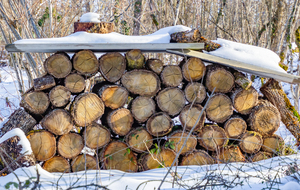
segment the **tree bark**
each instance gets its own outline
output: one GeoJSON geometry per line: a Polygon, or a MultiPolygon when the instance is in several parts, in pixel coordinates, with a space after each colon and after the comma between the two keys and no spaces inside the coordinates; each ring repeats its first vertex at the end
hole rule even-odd
{"type": "Polygon", "coordinates": [[[33,86],[35,91],[41,91],[52,87],[56,85],[54,78],[50,75],[46,75],[44,76],[39,78],[33,79],[33,86]]]}

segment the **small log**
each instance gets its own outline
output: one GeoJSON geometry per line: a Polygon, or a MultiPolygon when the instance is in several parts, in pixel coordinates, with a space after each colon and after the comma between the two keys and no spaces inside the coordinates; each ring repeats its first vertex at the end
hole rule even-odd
{"type": "Polygon", "coordinates": [[[198,141],[202,147],[203,146],[206,149],[210,151],[216,151],[225,146],[228,142],[227,136],[223,128],[220,127],[216,125],[207,125],[203,127],[202,127],[198,135],[199,138],[198,141]]]}
{"type": "Polygon", "coordinates": [[[7,132],[13,129],[18,128],[19,128],[26,134],[33,129],[33,128],[36,124],[37,123],[35,119],[22,108],[18,108],[20,109],[15,110],[9,117],[7,122],[3,124],[3,126],[0,130],[1,135],[0,136],[2,136],[7,132]]]}
{"type": "Polygon", "coordinates": [[[275,134],[272,135],[263,137],[263,140],[262,151],[267,152],[278,155],[283,155],[283,153],[285,145],[283,138],[275,134]]]}
{"type": "Polygon", "coordinates": [[[109,143],[111,139],[111,135],[110,131],[103,126],[99,124],[95,123],[92,123],[85,128],[83,135],[87,147],[88,147],[92,149],[99,149],[103,147],[109,143]]]}
{"type": "Polygon", "coordinates": [[[133,116],[138,122],[142,123],[148,120],[148,119],[151,115],[155,113],[155,109],[156,105],[153,99],[149,97],[141,96],[139,96],[133,100],[131,105],[131,109],[130,109],[133,116]]]}
{"type": "Polygon", "coordinates": [[[206,86],[211,93],[215,87],[215,91],[213,92],[217,93],[219,92],[222,93],[227,93],[231,91],[234,86],[235,82],[235,79],[231,72],[224,68],[224,67],[213,65],[212,65],[208,67],[208,71],[206,77],[206,86]]]}
{"type": "Polygon", "coordinates": [[[201,117],[197,123],[198,118],[200,115],[203,108],[200,104],[195,104],[193,105],[189,104],[184,107],[179,116],[179,118],[183,128],[190,131],[195,125],[194,131],[198,131],[199,129],[203,127],[206,118],[206,114],[204,110],[203,113],[201,117]]]}
{"type": "Polygon", "coordinates": [[[72,171],[75,172],[83,171],[88,170],[95,170],[99,168],[98,166],[98,162],[96,158],[90,155],[86,154],[82,154],[78,156],[71,161],[72,171]]]}
{"type": "Polygon", "coordinates": [[[183,79],[181,69],[179,66],[175,65],[168,65],[167,67],[166,65],[160,75],[162,83],[166,86],[169,87],[176,87],[180,85],[183,79]]]}
{"type": "Polygon", "coordinates": [[[132,126],[134,120],[130,111],[131,110],[129,110],[125,108],[120,108],[109,113],[107,119],[108,124],[109,126],[115,134],[122,136],[125,136],[131,130],[132,126]]]}
{"type": "Polygon", "coordinates": [[[82,92],[85,88],[86,84],[85,85],[85,80],[81,75],[77,74],[71,74],[69,75],[65,78],[64,83],[66,88],[73,93],[78,93],[82,92]]]}
{"type": "Polygon", "coordinates": [[[230,118],[233,113],[233,108],[232,103],[230,98],[224,94],[220,93],[217,93],[213,95],[207,104],[206,111],[206,115],[210,120],[218,123],[222,123],[226,121],[229,117],[230,118]]]}
{"type": "Polygon", "coordinates": [[[233,74],[235,78],[235,83],[237,84],[245,90],[248,90],[252,85],[252,81],[247,78],[243,73],[236,71],[234,71],[233,74]]]}
{"type": "Polygon", "coordinates": [[[155,136],[163,136],[171,132],[173,126],[173,122],[170,117],[166,113],[162,112],[160,112],[152,115],[148,120],[146,124],[147,131],[152,135],[155,136]]]}
{"type": "MultiPolygon", "coordinates": [[[[165,148],[169,148],[176,152],[177,153],[179,152],[183,145],[183,144],[188,136],[188,133],[180,130],[179,130],[172,132],[168,137],[168,141],[165,142],[164,146],[165,148]]],[[[195,135],[190,135],[180,154],[181,155],[186,154],[192,152],[196,149],[197,141],[197,139],[195,135]]]]}
{"type": "Polygon", "coordinates": [[[75,157],[80,154],[84,146],[84,142],[82,137],[78,134],[73,133],[69,133],[62,136],[61,135],[58,141],[57,148],[57,153],[65,158],[70,159],[75,157]]]}
{"type": "Polygon", "coordinates": [[[157,104],[160,109],[165,112],[172,116],[179,114],[185,105],[186,99],[185,101],[184,93],[179,88],[169,87],[159,92],[157,96],[156,97],[157,104]]]}
{"type": "Polygon", "coordinates": [[[56,109],[52,111],[43,118],[40,123],[43,128],[51,132],[56,135],[63,135],[69,133],[73,127],[73,121],[71,116],[69,112],[63,109],[56,109]]]}
{"type": "Polygon", "coordinates": [[[261,100],[256,107],[253,108],[249,117],[249,125],[251,128],[251,130],[259,132],[261,135],[265,136],[274,134],[276,132],[280,125],[280,119],[281,121],[279,110],[278,112],[277,108],[268,101],[264,100],[261,100]]]}
{"type": "Polygon", "coordinates": [[[106,85],[99,90],[98,95],[100,96],[106,107],[108,107],[112,109],[116,109],[124,106],[128,99],[128,96],[129,94],[126,88],[116,85],[106,85]]]}
{"type": "Polygon", "coordinates": [[[64,78],[68,75],[69,75],[72,69],[72,64],[68,56],[63,53],[56,53],[52,55],[45,60],[44,65],[45,69],[48,73],[56,78],[64,78]]]}
{"type": "Polygon", "coordinates": [[[278,81],[277,81],[273,79],[269,79],[261,88],[260,90],[267,98],[274,105],[275,105],[280,113],[281,117],[281,121],[284,123],[287,128],[297,140],[297,141],[299,145],[300,139],[300,127],[299,129],[300,123],[300,119],[299,115],[297,111],[292,105],[286,95],[278,81]]]}
{"type": "Polygon", "coordinates": [[[103,55],[99,58],[100,70],[100,71],[102,75],[107,81],[111,82],[115,82],[119,80],[122,76],[126,68],[126,62],[124,56],[123,57],[120,53],[114,52],[112,53],[108,53],[103,55]]]}
{"type": "Polygon", "coordinates": [[[43,130],[38,130],[40,131],[33,131],[28,134],[27,137],[31,145],[31,148],[36,159],[36,160],[41,161],[45,161],[51,158],[55,155],[56,151],[56,140],[53,134],[47,131],[43,130]]]}
{"type": "Polygon", "coordinates": [[[142,127],[140,127],[133,130],[129,133],[126,135],[125,139],[128,146],[134,151],[138,153],[143,153],[141,152],[147,151],[147,146],[149,150],[153,143],[152,136],[142,127]]]}
{"type": "Polygon", "coordinates": [[[260,151],[254,155],[250,158],[252,162],[255,162],[268,159],[273,157],[271,153],[267,152],[260,151]]]}
{"type": "Polygon", "coordinates": [[[127,66],[127,70],[140,69],[144,68],[145,62],[145,58],[142,52],[140,52],[142,51],[138,49],[134,49],[129,51],[128,51],[125,55],[127,66]]]}
{"type": "Polygon", "coordinates": [[[91,75],[95,74],[98,71],[99,67],[99,63],[96,56],[95,55],[91,50],[82,50],[77,52],[76,52],[72,58],[73,65],[74,69],[78,71],[79,73],[80,74],[88,76],[91,75]]]}
{"type": "Polygon", "coordinates": [[[34,114],[43,114],[47,109],[50,103],[48,96],[44,92],[40,91],[36,91],[38,92],[30,92],[23,95],[20,104],[21,107],[23,107],[30,112],[34,114]]]}
{"type": "Polygon", "coordinates": [[[148,59],[146,63],[146,67],[153,71],[154,72],[159,75],[162,71],[163,69],[163,65],[164,65],[162,61],[159,59],[148,59]]]}
{"type": "Polygon", "coordinates": [[[226,133],[226,135],[230,138],[236,139],[241,137],[241,135],[245,133],[247,128],[247,124],[243,118],[236,116],[234,116],[229,119],[228,119],[224,125],[224,129],[226,133]]]}
{"type": "Polygon", "coordinates": [[[43,169],[49,172],[56,172],[65,173],[69,173],[71,169],[70,166],[69,161],[64,158],[60,156],[55,156],[45,162],[43,165],[43,169]]]}
{"type": "Polygon", "coordinates": [[[126,172],[137,172],[138,168],[136,157],[130,149],[125,143],[119,141],[115,141],[108,144],[103,150],[102,154],[103,165],[104,169],[117,169],[126,172]]]}
{"type": "Polygon", "coordinates": [[[188,154],[183,157],[181,162],[180,164],[181,166],[196,165],[210,165],[215,163],[215,161],[206,151],[202,150],[196,150],[188,154]]]}
{"type": "Polygon", "coordinates": [[[230,145],[232,146],[228,146],[221,149],[219,153],[217,153],[217,161],[220,163],[239,162],[244,162],[246,161],[245,157],[242,153],[240,149],[237,145],[230,145]]]}
{"type": "Polygon", "coordinates": [[[193,103],[191,102],[198,103],[202,103],[206,97],[206,90],[203,84],[196,82],[192,82],[194,83],[189,83],[186,87],[184,91],[185,95],[186,98],[188,102],[193,103]]]}
{"type": "Polygon", "coordinates": [[[252,154],[256,153],[260,150],[263,143],[263,140],[261,134],[258,133],[253,131],[248,131],[242,135],[241,140],[239,143],[239,146],[243,152],[252,154]]]}
{"type": "Polygon", "coordinates": [[[171,166],[176,157],[176,155],[173,150],[167,149],[163,149],[159,148],[157,149],[152,149],[150,150],[151,154],[150,153],[143,156],[143,157],[141,160],[141,164],[143,168],[144,171],[158,168],[169,167],[171,166]]]}
{"type": "Polygon", "coordinates": [[[121,82],[123,85],[129,92],[143,96],[154,96],[160,89],[160,81],[158,76],[153,72],[146,70],[134,70],[132,71],[127,72],[121,77],[121,82]]]}
{"type": "Polygon", "coordinates": [[[188,82],[195,81],[193,82],[200,80],[205,75],[206,71],[206,67],[202,61],[201,59],[197,58],[189,58],[186,62],[184,59],[182,63],[181,62],[182,68],[182,74],[185,80],[190,81],[188,82]]]}
{"type": "Polygon", "coordinates": [[[252,108],[256,106],[258,102],[258,92],[252,87],[251,87],[247,90],[246,90],[242,88],[236,88],[233,92],[231,97],[233,104],[234,108],[240,113],[246,115],[251,113],[252,108]]]}
{"type": "Polygon", "coordinates": [[[49,98],[52,105],[56,107],[63,107],[69,103],[70,102],[71,94],[71,93],[66,87],[59,85],[55,87],[49,92],[49,98]]]}
{"type": "Polygon", "coordinates": [[[54,78],[50,75],[46,75],[44,76],[39,78],[33,79],[33,86],[35,91],[41,91],[52,87],[56,85],[54,78]]]}
{"type": "Polygon", "coordinates": [[[199,30],[197,29],[192,29],[192,30],[180,32],[176,32],[172,34],[171,35],[171,42],[182,43],[196,43],[200,41],[201,39],[201,34],[199,30]]]}
{"type": "Polygon", "coordinates": [[[92,93],[82,93],[75,98],[71,107],[71,114],[73,117],[76,124],[80,126],[87,126],[98,118],[100,118],[104,113],[104,109],[105,107],[103,102],[102,101],[96,94],[92,93]]]}
{"type": "Polygon", "coordinates": [[[112,22],[102,22],[98,23],[88,22],[74,22],[74,33],[77,32],[84,31],[90,33],[97,33],[104,34],[114,32],[114,23],[112,22]]]}

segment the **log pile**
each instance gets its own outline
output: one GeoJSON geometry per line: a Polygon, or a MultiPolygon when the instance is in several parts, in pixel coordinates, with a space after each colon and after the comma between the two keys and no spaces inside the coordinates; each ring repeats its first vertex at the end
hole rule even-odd
{"type": "Polygon", "coordinates": [[[42,163],[44,169],[50,172],[73,172],[89,169],[117,169],[128,172],[134,172],[157,168],[170,166],[178,153],[181,155],[175,164],[182,165],[197,165],[241,161],[256,161],[284,153],[284,143],[281,137],[274,135],[280,124],[280,113],[274,105],[265,99],[258,99],[258,93],[251,85],[243,73],[217,65],[206,66],[200,59],[194,58],[184,59],[177,65],[164,65],[162,61],[157,59],[147,59],[140,50],[134,50],[127,52],[124,56],[116,52],[104,54],[98,60],[92,51],[86,50],[78,51],[71,59],[66,53],[55,53],[45,60],[44,65],[47,73],[43,76],[34,80],[34,86],[23,95],[21,103],[22,108],[14,113],[1,130],[2,135],[6,132],[16,127],[21,128],[27,135],[37,162],[42,163]],[[96,74],[101,74],[105,80],[95,85],[97,90],[86,89],[86,81],[96,74]],[[85,146],[95,152],[94,157],[84,153],[85,146]],[[188,139],[186,144],[183,143],[192,129],[192,134],[188,139]],[[175,125],[175,120],[182,125],[175,125]]]}

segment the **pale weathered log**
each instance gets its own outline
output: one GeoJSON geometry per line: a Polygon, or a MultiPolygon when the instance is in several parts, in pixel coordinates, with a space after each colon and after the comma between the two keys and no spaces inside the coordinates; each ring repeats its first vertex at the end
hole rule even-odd
{"type": "Polygon", "coordinates": [[[206,67],[202,61],[202,60],[198,58],[192,58],[194,57],[190,58],[187,61],[183,60],[182,64],[181,62],[182,68],[182,74],[185,80],[190,81],[188,82],[194,81],[194,82],[199,80],[202,79],[206,72],[206,67]]]}
{"type": "Polygon", "coordinates": [[[124,56],[123,57],[120,53],[114,52],[112,53],[108,53],[103,55],[99,58],[100,70],[100,71],[102,75],[107,81],[111,82],[115,82],[119,80],[122,76],[126,68],[126,62],[124,56]]]}
{"type": "Polygon", "coordinates": [[[198,131],[199,129],[203,127],[206,117],[206,113],[204,110],[201,117],[198,121],[198,118],[200,115],[203,109],[203,107],[199,104],[193,104],[195,105],[188,104],[190,105],[186,105],[181,112],[179,118],[183,128],[187,130],[191,130],[195,125],[194,131],[198,131]]]}
{"type": "Polygon", "coordinates": [[[183,79],[181,69],[179,66],[175,65],[168,65],[167,67],[166,65],[160,75],[162,83],[166,86],[169,87],[176,87],[180,85],[183,79]]]}
{"type": "Polygon", "coordinates": [[[66,105],[70,102],[71,94],[71,93],[66,87],[59,85],[55,87],[49,92],[49,98],[52,105],[56,107],[62,107],[66,105]]]}
{"type": "Polygon", "coordinates": [[[74,73],[69,75],[65,78],[64,83],[66,88],[73,93],[78,93],[82,92],[85,88],[85,86],[86,86],[84,77],[81,76],[81,75],[74,73]]]}
{"type": "Polygon", "coordinates": [[[45,93],[41,91],[36,91],[38,92],[30,92],[23,95],[20,104],[21,107],[23,107],[31,113],[36,114],[43,114],[47,109],[50,103],[49,99],[46,93],[45,93]]]}
{"type": "Polygon", "coordinates": [[[258,92],[252,87],[251,86],[248,90],[242,89],[244,88],[236,88],[232,93],[231,100],[232,98],[233,106],[236,110],[238,112],[245,115],[249,114],[251,112],[252,108],[256,106],[258,102],[258,92]]]}
{"type": "Polygon", "coordinates": [[[168,140],[165,142],[164,147],[172,149],[175,153],[178,153],[180,150],[182,148],[181,155],[189,153],[194,151],[196,147],[197,143],[197,139],[196,136],[191,134],[188,138],[188,133],[181,130],[178,130],[173,132],[168,136],[168,140]],[[184,143],[186,139],[187,137],[188,139],[185,144],[183,148],[182,147],[184,143]]]}
{"type": "Polygon", "coordinates": [[[252,154],[256,153],[260,150],[263,143],[262,135],[257,132],[253,131],[248,131],[242,135],[241,140],[239,143],[239,147],[242,148],[240,149],[246,153],[248,153],[252,154]]]}
{"type": "Polygon", "coordinates": [[[69,162],[64,158],[60,156],[55,156],[53,157],[45,162],[44,161],[43,168],[43,169],[49,172],[54,172],[69,173],[71,170],[69,162]]]}
{"type": "Polygon", "coordinates": [[[39,78],[33,79],[33,86],[35,91],[39,91],[47,89],[52,87],[56,85],[54,78],[50,75],[46,75],[44,76],[39,78]]]}
{"type": "Polygon", "coordinates": [[[82,50],[80,51],[75,53],[72,59],[74,69],[79,72],[79,74],[85,75],[87,76],[95,74],[98,71],[99,67],[99,63],[96,56],[95,55],[91,50],[82,50]]]}
{"type": "Polygon", "coordinates": [[[46,59],[44,63],[45,70],[50,74],[56,78],[65,78],[71,72],[72,68],[72,64],[69,58],[66,54],[62,53],[55,53],[46,59]]]}
{"type": "Polygon", "coordinates": [[[148,119],[151,115],[155,113],[156,104],[152,98],[143,96],[139,96],[133,100],[131,105],[131,109],[130,109],[133,116],[137,121],[142,123],[148,120],[148,119]]]}
{"type": "Polygon", "coordinates": [[[190,83],[185,87],[184,94],[185,92],[185,96],[188,102],[193,103],[191,102],[198,103],[202,103],[206,97],[206,90],[203,84],[196,82],[192,82],[194,83],[190,83]]]}
{"type": "Polygon", "coordinates": [[[60,137],[57,144],[57,153],[65,158],[70,159],[75,157],[80,154],[84,146],[84,142],[82,137],[78,134],[74,133],[70,133],[60,136],[60,137]]]}
{"type": "Polygon", "coordinates": [[[144,127],[140,127],[133,130],[129,133],[126,135],[125,140],[128,146],[134,151],[138,153],[141,153],[145,151],[151,147],[153,143],[153,138],[147,131],[144,127]]]}
{"type": "Polygon", "coordinates": [[[215,161],[206,151],[202,150],[196,150],[190,153],[189,153],[183,157],[181,163],[179,164],[183,166],[188,165],[207,165],[214,164],[215,162],[215,161]]]}
{"type": "Polygon", "coordinates": [[[152,135],[155,136],[163,136],[171,132],[173,125],[173,123],[170,117],[166,113],[162,112],[158,112],[158,113],[153,114],[148,120],[146,124],[147,131],[152,135]]]}

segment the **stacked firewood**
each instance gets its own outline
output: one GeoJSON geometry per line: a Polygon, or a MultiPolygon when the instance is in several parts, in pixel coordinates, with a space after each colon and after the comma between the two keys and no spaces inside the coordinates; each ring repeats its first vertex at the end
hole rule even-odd
{"type": "Polygon", "coordinates": [[[282,154],[284,150],[284,142],[282,138],[274,134],[280,125],[280,114],[276,107],[266,100],[260,97],[255,88],[251,86],[252,82],[242,73],[219,65],[205,65],[199,58],[185,58],[177,65],[167,65],[158,59],[146,59],[140,50],[132,50],[123,55],[116,52],[104,54],[98,60],[91,50],[83,50],[78,52],[70,59],[66,53],[55,53],[45,60],[44,64],[47,74],[42,77],[35,79],[33,88],[23,95],[21,105],[26,111],[20,108],[3,127],[2,133],[21,125],[22,130],[26,133],[37,161],[42,164],[43,168],[51,172],[73,172],[89,169],[117,169],[129,172],[134,172],[170,166],[179,152],[180,156],[175,164],[182,165],[198,165],[242,161],[257,161],[277,155],[282,154]],[[99,73],[105,80],[90,87],[85,83],[92,78],[99,73]],[[86,147],[94,151],[94,156],[85,153],[86,147]]]}

